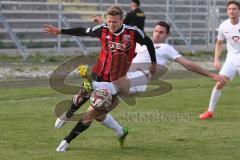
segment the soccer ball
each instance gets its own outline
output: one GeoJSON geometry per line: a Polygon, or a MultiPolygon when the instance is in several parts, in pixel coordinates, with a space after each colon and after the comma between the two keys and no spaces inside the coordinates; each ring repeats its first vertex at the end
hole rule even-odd
{"type": "Polygon", "coordinates": [[[105,89],[102,89],[98,88],[96,89],[92,92],[90,99],[91,103],[91,104],[93,107],[94,108],[100,110],[106,111],[110,111],[111,107],[110,107],[112,104],[112,96],[109,90],[105,89]]]}

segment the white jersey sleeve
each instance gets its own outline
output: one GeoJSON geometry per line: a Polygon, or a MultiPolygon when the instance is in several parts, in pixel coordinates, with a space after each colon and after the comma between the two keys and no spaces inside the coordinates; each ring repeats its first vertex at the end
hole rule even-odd
{"type": "Polygon", "coordinates": [[[180,55],[179,52],[175,49],[174,48],[174,47],[168,44],[162,43],[158,43],[160,44],[155,44],[156,53],[157,63],[160,65],[166,65],[168,61],[175,61],[177,57],[178,58],[181,57],[181,53],[180,55]]]}
{"type": "Polygon", "coordinates": [[[168,44],[165,44],[163,55],[164,54],[168,60],[173,61],[174,61],[178,58],[182,56],[174,47],[168,44]]]}
{"type": "Polygon", "coordinates": [[[220,40],[224,40],[225,38],[224,32],[223,29],[224,28],[223,24],[221,24],[218,29],[218,34],[217,39],[220,40]]]}

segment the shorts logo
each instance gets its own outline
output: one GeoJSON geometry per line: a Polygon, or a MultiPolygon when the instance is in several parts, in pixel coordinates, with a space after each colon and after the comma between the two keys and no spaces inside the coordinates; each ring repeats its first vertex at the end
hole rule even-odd
{"type": "Polygon", "coordinates": [[[232,38],[234,42],[238,42],[239,38],[240,40],[239,36],[233,36],[232,38]]]}

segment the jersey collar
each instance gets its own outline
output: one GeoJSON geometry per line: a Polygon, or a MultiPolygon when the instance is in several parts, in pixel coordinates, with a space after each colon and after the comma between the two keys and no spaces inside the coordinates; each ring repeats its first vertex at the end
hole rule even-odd
{"type": "Polygon", "coordinates": [[[125,24],[123,24],[120,29],[113,33],[113,34],[117,36],[121,34],[122,33],[123,33],[125,26],[125,24]]]}

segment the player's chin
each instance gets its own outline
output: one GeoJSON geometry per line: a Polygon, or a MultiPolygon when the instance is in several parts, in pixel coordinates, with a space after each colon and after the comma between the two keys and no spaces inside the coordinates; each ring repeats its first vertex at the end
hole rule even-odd
{"type": "Polygon", "coordinates": [[[118,30],[115,28],[110,28],[110,30],[109,28],[110,32],[114,33],[115,32],[118,30]]]}

